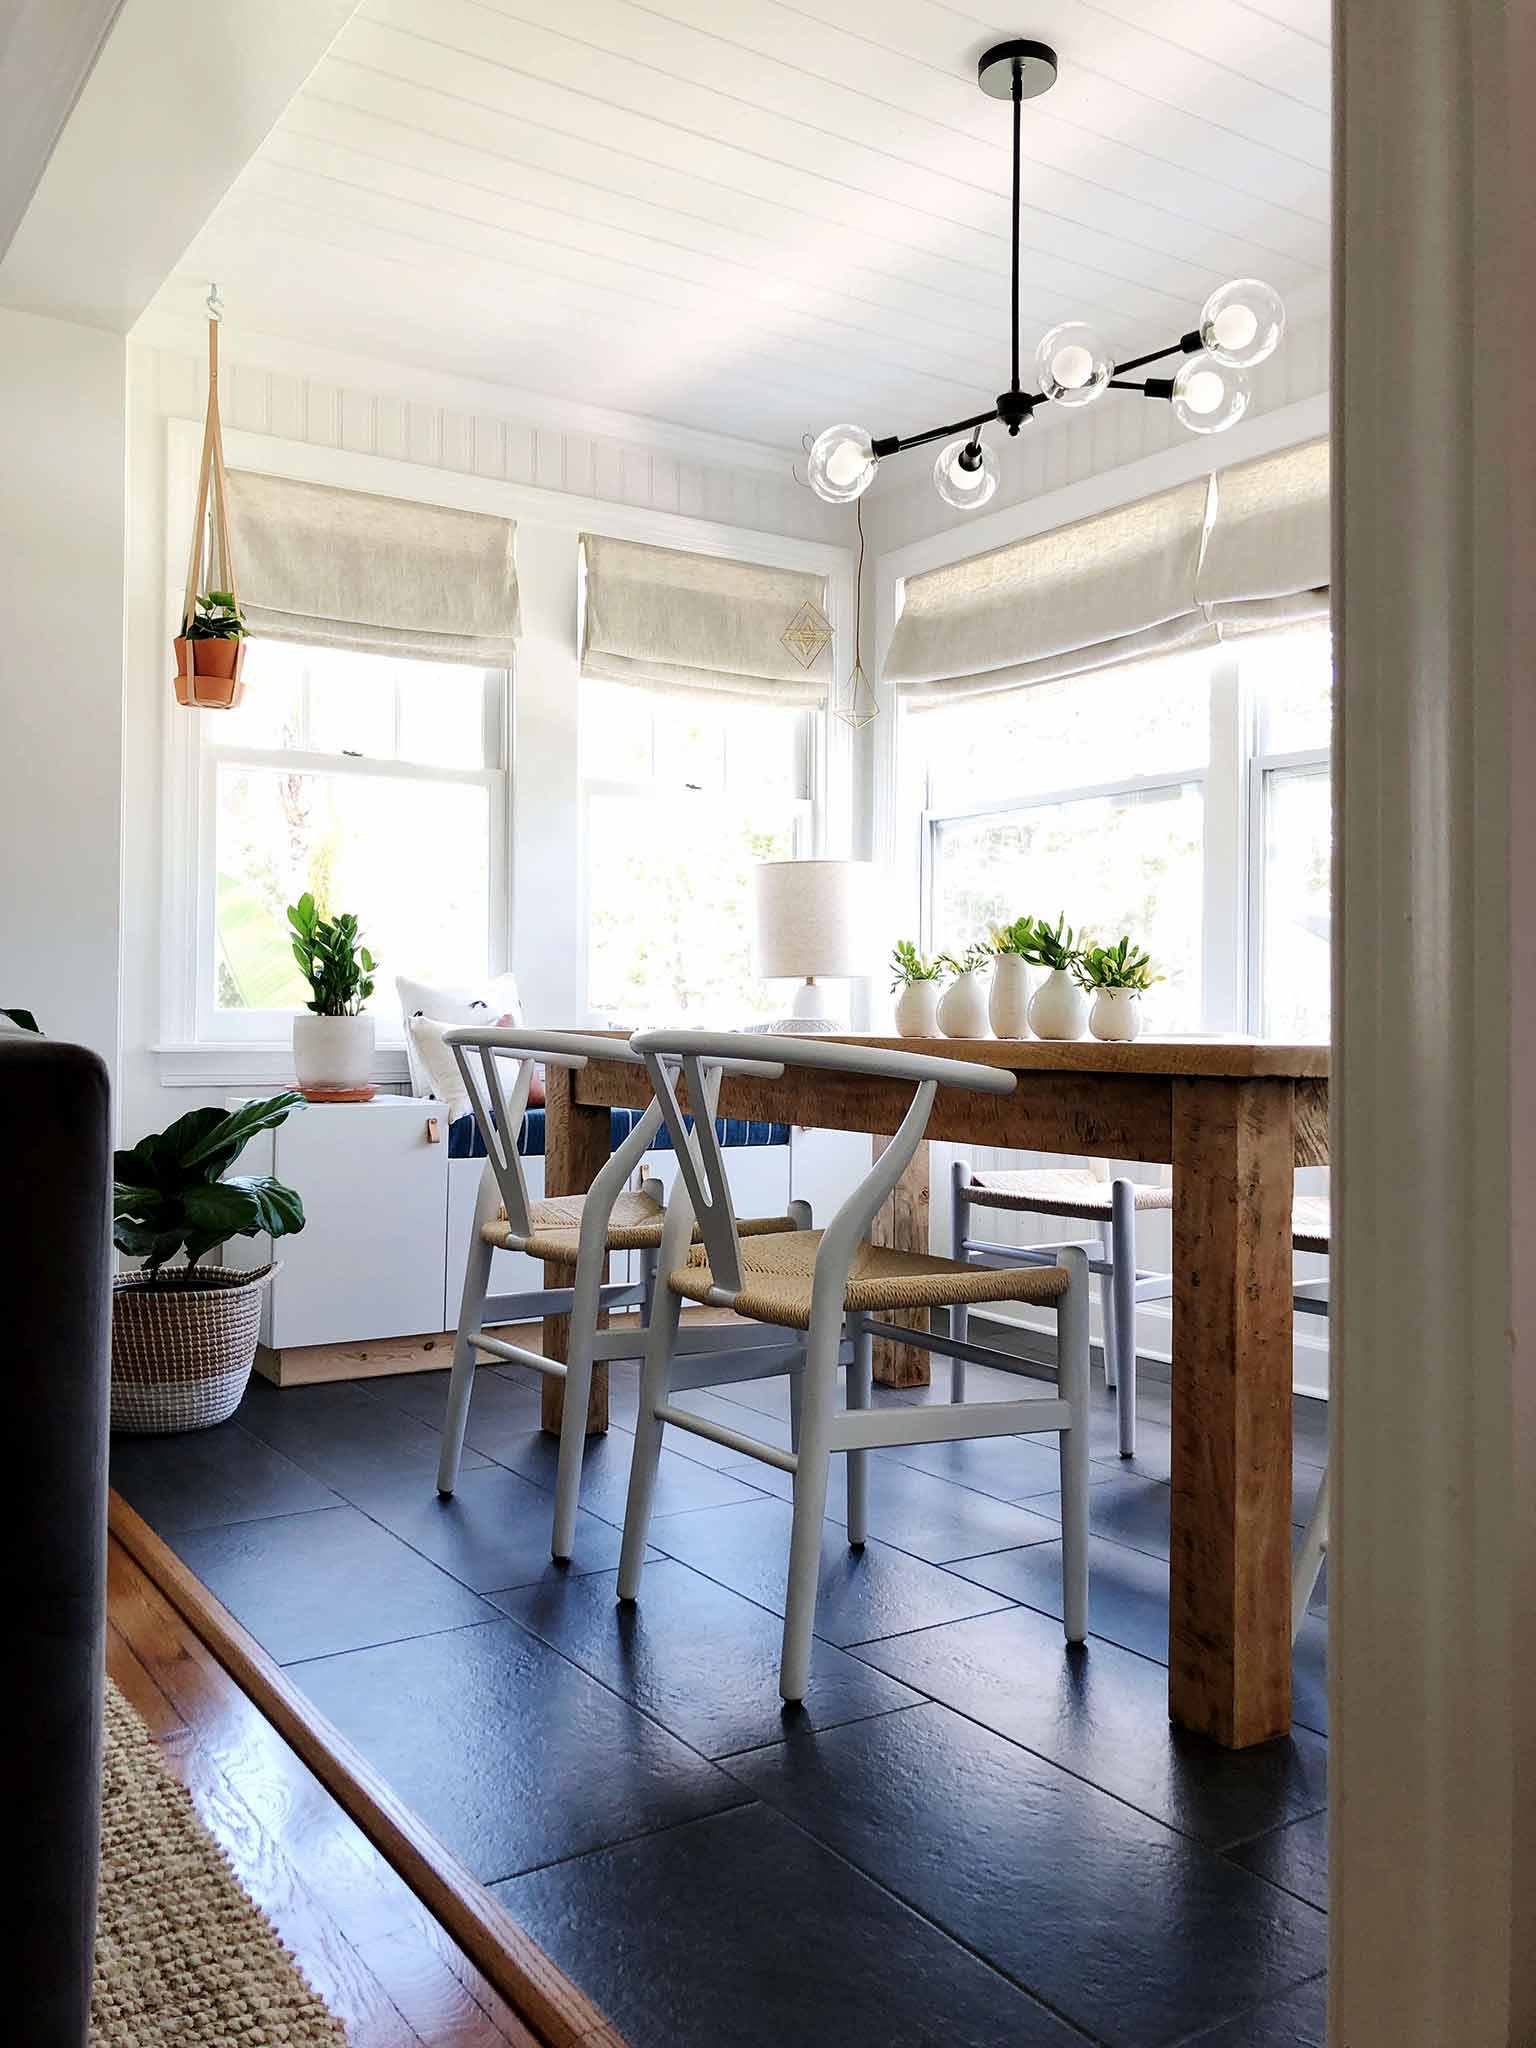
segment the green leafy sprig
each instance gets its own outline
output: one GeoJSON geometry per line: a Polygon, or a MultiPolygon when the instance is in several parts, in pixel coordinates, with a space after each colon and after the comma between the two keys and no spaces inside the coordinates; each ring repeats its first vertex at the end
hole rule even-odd
{"type": "Polygon", "coordinates": [[[971,945],[959,956],[949,952],[941,952],[935,956],[935,965],[942,970],[957,976],[976,971],[988,965],[992,957],[992,949],[987,944],[978,942],[971,945]]]}
{"type": "Polygon", "coordinates": [[[1064,913],[1060,913],[1054,926],[1046,924],[1043,919],[1036,921],[1028,946],[1022,955],[1029,963],[1056,971],[1071,969],[1078,956],[1073,929],[1065,924],[1064,913]]]}
{"type": "Polygon", "coordinates": [[[1122,935],[1114,947],[1087,945],[1072,964],[1073,977],[1085,991],[1123,990],[1139,996],[1163,977],[1152,972],[1150,957],[1145,951],[1134,946],[1127,935],[1122,935]]]}
{"type": "Polygon", "coordinates": [[[1036,919],[1025,913],[1006,925],[993,927],[990,937],[989,951],[995,956],[1017,956],[1028,960],[1037,934],[1036,919]]]}
{"type": "Polygon", "coordinates": [[[320,916],[312,893],[307,892],[287,911],[294,957],[314,993],[307,1009],[316,1014],[334,1017],[357,1015],[374,989],[373,973],[377,963],[369,951],[358,943],[359,923],[356,915],[341,913],[333,920],[320,916]]]}
{"type": "Polygon", "coordinates": [[[893,977],[891,988],[893,992],[916,983],[937,981],[942,978],[943,970],[939,959],[927,959],[918,952],[913,942],[905,939],[897,942],[893,950],[889,964],[893,977]]]}
{"type": "Polygon", "coordinates": [[[142,1259],[153,1274],[183,1249],[191,1267],[209,1250],[231,1237],[267,1233],[275,1238],[304,1229],[303,1203],[296,1192],[270,1175],[223,1177],[253,1135],[281,1124],[292,1109],[305,1107],[303,1096],[289,1091],[230,1112],[214,1108],[194,1109],[165,1129],[114,1155],[113,1241],[119,1252],[142,1259]]]}

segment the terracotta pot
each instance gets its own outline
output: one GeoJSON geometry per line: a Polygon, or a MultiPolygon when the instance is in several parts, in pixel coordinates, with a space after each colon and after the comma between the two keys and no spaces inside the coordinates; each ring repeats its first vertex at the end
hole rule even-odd
{"type": "Polygon", "coordinates": [[[243,697],[242,674],[246,648],[246,639],[191,639],[179,635],[174,642],[178,671],[174,682],[178,702],[189,708],[235,708],[243,697]]]}

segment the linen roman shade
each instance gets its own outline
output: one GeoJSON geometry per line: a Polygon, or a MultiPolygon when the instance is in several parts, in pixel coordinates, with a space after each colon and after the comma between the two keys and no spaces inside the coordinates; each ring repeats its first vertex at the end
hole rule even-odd
{"type": "Polygon", "coordinates": [[[750,563],[583,534],[586,582],[581,674],[654,690],[724,694],[784,706],[818,705],[826,697],[832,657],[825,646],[808,668],[785,645],[782,637],[803,605],[825,606],[825,577],[816,573],[750,563]]]}
{"type": "Polygon", "coordinates": [[[520,627],[513,522],[488,515],[235,470],[227,476],[233,554],[240,566],[242,607],[252,634],[371,653],[490,666],[510,664],[520,627]]]}
{"type": "Polygon", "coordinates": [[[917,708],[995,694],[1328,614],[1328,452],[1326,440],[1288,449],[1004,548],[908,578],[884,673],[917,708]]]}

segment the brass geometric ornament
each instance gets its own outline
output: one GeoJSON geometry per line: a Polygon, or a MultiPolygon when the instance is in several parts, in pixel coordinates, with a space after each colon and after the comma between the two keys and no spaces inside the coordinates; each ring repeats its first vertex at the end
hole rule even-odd
{"type": "Polygon", "coordinates": [[[832,640],[833,630],[824,612],[814,602],[806,601],[798,609],[781,635],[782,643],[807,671],[813,667],[832,640]]]}
{"type": "Polygon", "coordinates": [[[865,675],[861,664],[857,659],[849,676],[837,686],[833,709],[836,717],[855,731],[862,730],[878,716],[880,708],[872,686],[865,675]]]}

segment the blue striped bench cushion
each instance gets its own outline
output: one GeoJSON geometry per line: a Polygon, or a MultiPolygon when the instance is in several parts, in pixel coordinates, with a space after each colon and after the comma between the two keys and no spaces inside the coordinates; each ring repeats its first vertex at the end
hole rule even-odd
{"type": "MultiPolygon", "coordinates": [[[[719,1119],[715,1124],[721,1146],[731,1148],[787,1146],[790,1138],[789,1125],[737,1119],[719,1119]]],[[[485,1158],[485,1147],[471,1114],[453,1121],[449,1128],[449,1158],[485,1158]]],[[[518,1139],[518,1153],[525,1157],[543,1157],[545,1150],[545,1110],[535,1109],[526,1112],[518,1139]]],[[[611,1111],[611,1149],[616,1149],[632,1130],[642,1111],[614,1107],[611,1111]]],[[[651,1150],[672,1150],[670,1137],[664,1125],[654,1141],[651,1150]]]]}

